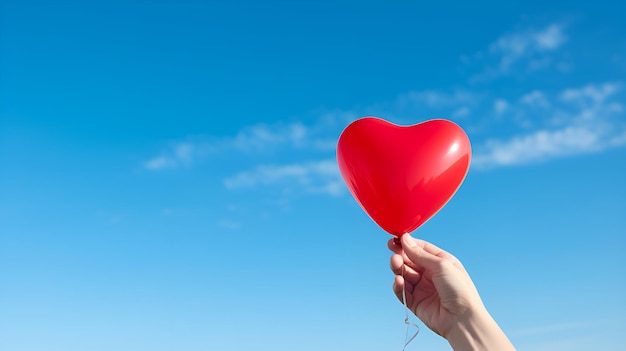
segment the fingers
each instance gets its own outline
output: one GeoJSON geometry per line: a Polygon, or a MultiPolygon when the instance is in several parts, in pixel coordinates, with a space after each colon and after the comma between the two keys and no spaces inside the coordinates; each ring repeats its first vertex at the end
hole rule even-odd
{"type": "Polygon", "coordinates": [[[396,276],[394,280],[392,288],[394,293],[399,300],[402,301],[402,291],[404,288],[404,279],[400,276],[396,276]]]}
{"type": "Polygon", "coordinates": [[[414,289],[414,285],[410,283],[404,279],[400,276],[396,276],[392,287],[393,291],[396,296],[400,301],[400,302],[404,302],[402,293],[403,289],[406,289],[406,295],[407,303],[410,304],[412,299],[411,295],[414,289]]]}
{"type": "MultiPolygon", "coordinates": [[[[424,241],[424,250],[434,255],[450,261],[454,264],[457,265],[461,266],[460,262],[456,257],[442,249],[431,243],[424,241]]],[[[422,241],[423,240],[415,239],[416,240],[422,241]]]]}
{"type": "Polygon", "coordinates": [[[445,259],[449,259],[458,263],[458,259],[451,254],[431,243],[423,240],[411,238],[407,233],[401,237],[404,239],[393,238],[388,241],[388,248],[395,253],[401,254],[403,248],[402,244],[402,240],[413,239],[415,242],[419,243],[426,252],[445,259]],[[407,239],[403,238],[408,237],[407,239]]]}
{"type": "Polygon", "coordinates": [[[443,259],[450,261],[454,265],[461,269],[461,270],[465,270],[461,262],[455,256],[451,254],[431,243],[417,239],[413,239],[416,241],[420,241],[424,243],[423,247],[425,251],[443,259]]]}
{"type": "Polygon", "coordinates": [[[417,240],[407,235],[403,235],[401,239],[402,247],[405,255],[414,263],[418,266],[430,270],[436,270],[441,266],[441,262],[444,258],[437,255],[438,254],[442,254],[444,251],[431,244],[428,243],[422,240],[417,240]],[[428,247],[428,250],[425,248],[428,247]]]}
{"type": "Polygon", "coordinates": [[[416,271],[416,270],[409,266],[404,264],[403,258],[397,254],[393,254],[390,261],[390,266],[393,273],[398,276],[402,276],[410,282],[414,283],[414,284],[418,282],[421,276],[421,272],[416,271]]]}
{"type": "Polygon", "coordinates": [[[388,241],[388,248],[393,252],[397,254],[401,254],[402,250],[402,247],[399,239],[394,237],[388,241]]]}
{"type": "Polygon", "coordinates": [[[415,270],[419,270],[423,269],[422,267],[416,268],[413,262],[407,257],[402,248],[402,246],[401,242],[399,238],[393,238],[388,241],[388,248],[396,254],[402,256],[404,259],[404,263],[409,266],[415,269],[415,270]]]}
{"type": "Polygon", "coordinates": [[[393,273],[397,275],[401,275],[402,273],[402,269],[404,265],[404,262],[402,256],[398,254],[395,254],[391,256],[390,262],[390,266],[393,273]]]}
{"type": "Polygon", "coordinates": [[[399,238],[393,238],[388,241],[388,248],[395,253],[402,256],[405,264],[420,272],[426,269],[434,269],[444,260],[448,261],[461,270],[465,271],[465,269],[460,261],[456,257],[433,244],[419,239],[412,238],[408,233],[399,238]],[[408,255],[410,251],[412,256],[408,255]]]}

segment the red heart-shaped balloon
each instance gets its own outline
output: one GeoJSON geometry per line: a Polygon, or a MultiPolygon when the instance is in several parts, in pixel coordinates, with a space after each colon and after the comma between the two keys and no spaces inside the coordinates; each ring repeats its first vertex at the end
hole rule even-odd
{"type": "Polygon", "coordinates": [[[339,138],[337,149],[337,160],[343,178],[353,196],[369,216],[383,229],[393,235],[399,236],[413,231],[429,219],[447,203],[461,185],[468,171],[471,157],[471,146],[468,137],[458,125],[446,120],[432,120],[410,126],[399,126],[378,118],[367,117],[355,121],[348,125],[339,138]]]}

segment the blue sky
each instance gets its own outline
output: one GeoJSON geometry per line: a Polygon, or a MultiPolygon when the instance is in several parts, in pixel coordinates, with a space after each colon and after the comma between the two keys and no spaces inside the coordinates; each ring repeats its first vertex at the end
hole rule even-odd
{"type": "MultiPolygon", "coordinates": [[[[7,351],[46,350],[363,350],[400,349],[404,337],[403,308],[392,295],[386,234],[364,214],[342,184],[334,158],[334,147],[341,130],[353,119],[371,114],[405,126],[433,118],[449,118],[467,130],[475,153],[467,180],[446,207],[413,234],[449,250],[464,262],[490,310],[520,350],[566,350],[619,349],[625,342],[626,322],[626,34],[622,7],[603,1],[550,4],[546,2],[492,3],[335,2],[67,1],[6,1],[2,3],[0,151],[0,348],[7,351]]],[[[445,342],[425,328],[409,348],[447,350],[445,342]]]]}

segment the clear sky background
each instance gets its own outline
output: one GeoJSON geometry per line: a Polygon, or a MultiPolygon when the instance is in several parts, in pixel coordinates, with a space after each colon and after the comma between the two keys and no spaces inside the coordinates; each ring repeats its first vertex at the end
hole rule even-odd
{"type": "MultiPolygon", "coordinates": [[[[446,207],[414,233],[459,256],[472,275],[487,306],[520,350],[618,350],[626,345],[626,34],[625,9],[614,1],[461,2],[321,1],[294,2],[122,1],[25,1],[3,1],[1,10],[0,221],[0,349],[7,351],[162,350],[362,350],[401,350],[404,334],[404,310],[392,294],[387,235],[365,215],[346,190],[335,165],[335,143],[344,126],[358,117],[374,115],[405,126],[433,118],[450,118],[468,131],[475,155],[467,180],[446,207]]],[[[410,348],[417,350],[447,350],[447,343],[424,327],[410,348]]]]}

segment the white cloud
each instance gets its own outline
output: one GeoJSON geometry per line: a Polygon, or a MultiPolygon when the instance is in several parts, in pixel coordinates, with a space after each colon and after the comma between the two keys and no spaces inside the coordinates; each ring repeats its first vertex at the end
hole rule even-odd
{"type": "Polygon", "coordinates": [[[176,164],[175,160],[169,157],[165,156],[157,156],[143,163],[143,165],[146,169],[151,170],[159,170],[167,168],[171,168],[176,166],[176,164]]]}
{"type": "Polygon", "coordinates": [[[323,151],[335,148],[335,142],[321,136],[315,135],[320,133],[320,128],[305,126],[301,121],[288,124],[278,123],[270,125],[266,124],[258,124],[244,127],[235,136],[219,138],[203,136],[190,137],[185,140],[172,143],[159,154],[142,163],[143,168],[154,171],[177,168],[189,165],[212,154],[228,152],[260,153],[273,151],[286,146],[291,149],[298,148],[306,148],[323,151]]]}
{"type": "Polygon", "coordinates": [[[197,154],[199,144],[195,144],[190,142],[178,142],[170,145],[170,147],[159,155],[148,160],[143,163],[144,168],[151,171],[156,171],[188,165],[192,163],[197,154]]]}
{"type": "Polygon", "coordinates": [[[620,134],[618,134],[609,140],[609,145],[615,147],[623,145],[626,145],[626,130],[625,130],[620,134]]]}
{"type": "Polygon", "coordinates": [[[493,107],[496,113],[496,114],[500,115],[504,113],[509,108],[509,104],[506,100],[502,99],[497,99],[494,101],[494,105],[493,107]]]}
{"type": "MultiPolygon", "coordinates": [[[[365,116],[380,116],[387,119],[395,120],[396,123],[402,124],[403,121],[415,121],[420,119],[446,116],[450,116],[456,118],[463,118],[467,117],[474,107],[478,105],[483,98],[476,93],[465,89],[456,89],[449,91],[444,91],[427,89],[419,91],[410,91],[399,95],[394,99],[387,101],[372,104],[361,108],[356,107],[351,115],[360,117],[365,116]]],[[[343,127],[348,123],[344,122],[343,127]]]]}
{"type": "Polygon", "coordinates": [[[579,88],[566,89],[558,95],[561,104],[557,106],[550,102],[545,93],[536,90],[522,96],[519,104],[511,107],[518,116],[533,114],[529,107],[540,106],[544,108],[547,124],[532,132],[521,135],[516,135],[504,140],[491,139],[476,148],[473,164],[481,169],[533,163],[566,156],[597,152],[610,148],[626,145],[626,126],[622,118],[623,107],[619,102],[611,101],[618,93],[621,83],[605,83],[603,84],[592,84],[579,88]]]}
{"type": "Polygon", "coordinates": [[[174,150],[174,154],[179,161],[183,162],[189,162],[191,161],[193,150],[194,152],[194,147],[191,143],[185,142],[186,143],[181,143],[175,146],[174,150]]]}
{"type": "Polygon", "coordinates": [[[283,144],[288,144],[294,146],[300,146],[304,144],[309,133],[308,128],[299,122],[285,125],[281,124],[270,125],[262,124],[246,127],[239,132],[232,141],[232,145],[236,148],[245,151],[263,149],[283,144]]]}
{"type": "Polygon", "coordinates": [[[489,46],[489,51],[497,55],[501,55],[500,68],[506,70],[514,63],[525,56],[529,56],[535,53],[541,52],[552,51],[557,49],[567,41],[561,25],[556,24],[552,24],[539,31],[531,30],[522,31],[505,35],[499,38],[489,46]]]}
{"type": "Polygon", "coordinates": [[[564,34],[562,26],[557,24],[551,24],[545,29],[534,34],[534,42],[537,49],[542,51],[549,50],[554,50],[558,49],[561,45],[565,43],[567,39],[564,34]]]}
{"type": "MultiPolygon", "coordinates": [[[[469,115],[470,108],[466,103],[473,101],[472,110],[485,111],[491,109],[496,116],[506,115],[512,117],[497,123],[514,123],[525,128],[526,132],[505,138],[489,138],[483,142],[475,141],[474,165],[481,169],[533,163],[566,156],[596,152],[626,144],[626,127],[621,119],[624,109],[622,104],[616,98],[621,89],[622,82],[608,82],[565,89],[559,93],[551,93],[535,89],[510,100],[499,98],[492,100],[492,107],[482,106],[475,101],[489,101],[478,98],[479,94],[459,90],[449,93],[429,90],[404,94],[385,106],[395,111],[402,108],[416,108],[430,106],[435,109],[446,107],[453,117],[460,118],[469,115]]],[[[187,141],[172,144],[168,150],[144,163],[145,169],[158,170],[189,165],[212,152],[256,152],[260,150],[287,146],[292,151],[297,149],[316,150],[326,155],[335,149],[339,128],[345,126],[348,121],[335,124],[327,113],[323,127],[307,126],[300,122],[289,124],[259,124],[244,128],[232,138],[224,138],[214,143],[187,141]],[[337,134],[331,138],[328,134],[337,134]]],[[[224,185],[230,189],[252,187],[260,185],[299,184],[305,191],[333,194],[341,193],[344,187],[334,161],[304,162],[286,165],[260,165],[255,169],[238,173],[224,180],[224,185]]],[[[338,116],[353,116],[355,113],[339,113],[338,116]]]]}
{"type": "Polygon", "coordinates": [[[534,59],[530,59],[527,66],[527,72],[537,71],[542,69],[547,68],[553,63],[553,59],[550,57],[542,57],[540,58],[534,59]]]}
{"type": "Polygon", "coordinates": [[[458,118],[462,118],[467,117],[470,113],[470,109],[466,106],[462,106],[454,111],[452,114],[453,117],[458,118]]]}
{"type": "Polygon", "coordinates": [[[556,157],[602,150],[609,145],[602,142],[603,133],[579,127],[569,127],[561,130],[553,131],[540,130],[526,136],[518,136],[506,141],[488,140],[481,151],[475,156],[473,162],[479,168],[498,166],[504,166],[529,163],[556,157]]]}
{"type": "MultiPolygon", "coordinates": [[[[212,154],[250,154],[262,156],[250,170],[240,172],[224,179],[222,184],[229,189],[237,189],[270,186],[335,195],[344,192],[345,187],[334,160],[318,161],[306,161],[327,156],[335,149],[339,132],[351,121],[361,116],[374,115],[388,119],[416,121],[423,118],[436,117],[466,118],[472,114],[473,120],[464,120],[464,127],[481,134],[472,141],[475,146],[473,165],[482,169],[534,163],[571,155],[591,153],[626,145],[626,127],[623,116],[624,108],[622,101],[615,99],[622,86],[620,81],[565,89],[559,93],[543,89],[532,89],[519,96],[505,96],[506,90],[494,95],[492,91],[458,86],[452,89],[410,91],[399,95],[394,99],[346,110],[335,109],[315,112],[319,119],[311,125],[301,122],[248,125],[230,137],[214,138],[207,137],[191,138],[172,144],[159,154],[143,163],[143,168],[154,171],[191,165],[212,154]],[[276,160],[275,153],[302,152],[302,162],[290,164],[269,164],[268,160],[276,160]],[[509,137],[490,138],[483,135],[496,128],[499,136],[509,132],[509,137]]],[[[538,29],[523,29],[498,37],[486,50],[475,55],[469,60],[480,65],[474,78],[489,79],[568,65],[558,53],[568,41],[564,26],[557,22],[538,29]]]]}
{"type": "MultiPolygon", "coordinates": [[[[534,71],[550,67],[554,61],[553,56],[567,41],[567,37],[564,31],[564,25],[553,23],[541,29],[526,29],[503,35],[489,45],[487,52],[480,52],[474,55],[474,60],[479,61],[484,65],[483,69],[471,79],[475,82],[487,80],[510,74],[515,71],[526,72],[534,71]]],[[[473,60],[465,59],[468,63],[473,60]]]]}
{"type": "Polygon", "coordinates": [[[339,195],[343,190],[343,183],[335,160],[323,160],[325,161],[310,162],[298,164],[282,165],[261,165],[250,171],[241,172],[225,179],[224,182],[225,187],[229,189],[252,187],[259,185],[277,185],[294,184],[302,188],[307,192],[326,193],[332,195],[339,195]]]}
{"type": "Polygon", "coordinates": [[[314,140],[312,145],[313,145],[315,149],[323,151],[330,151],[335,149],[337,144],[337,142],[336,138],[332,139],[318,139],[314,140]]]}
{"type": "Polygon", "coordinates": [[[621,89],[622,84],[620,81],[600,84],[589,84],[581,88],[574,88],[566,89],[561,93],[559,97],[563,107],[571,112],[571,123],[578,123],[592,126],[603,125],[607,128],[612,129],[614,133],[619,133],[624,129],[623,120],[623,106],[620,102],[614,101],[621,89]],[[611,117],[618,117],[617,120],[611,117]]]}
{"type": "Polygon", "coordinates": [[[471,92],[464,90],[457,90],[449,93],[433,90],[425,90],[421,91],[411,91],[400,95],[394,100],[393,107],[403,110],[408,107],[422,106],[432,108],[439,108],[457,106],[455,105],[471,103],[475,100],[475,96],[471,92]]]}
{"type": "Polygon", "coordinates": [[[589,84],[584,87],[567,89],[561,93],[560,98],[562,101],[569,102],[573,102],[582,105],[586,105],[590,103],[598,104],[604,102],[609,97],[618,92],[621,87],[621,83],[617,82],[608,82],[600,85],[594,84],[589,84]]]}
{"type": "Polygon", "coordinates": [[[539,107],[546,108],[550,105],[548,101],[543,92],[538,90],[534,90],[531,92],[526,94],[521,97],[520,101],[525,104],[534,107],[539,107]]]}

